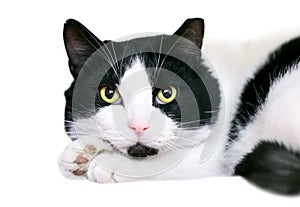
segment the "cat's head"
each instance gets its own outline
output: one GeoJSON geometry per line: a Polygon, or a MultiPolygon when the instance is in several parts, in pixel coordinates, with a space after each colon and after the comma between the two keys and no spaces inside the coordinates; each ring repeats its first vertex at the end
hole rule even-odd
{"type": "Polygon", "coordinates": [[[203,60],[201,50],[204,31],[204,22],[201,18],[186,20],[180,28],[172,35],[160,35],[137,38],[121,42],[107,41],[101,41],[78,21],[69,19],[64,26],[64,41],[69,60],[69,65],[74,81],[65,93],[66,99],[65,128],[72,139],[91,137],[103,140],[122,153],[134,157],[145,157],[162,153],[168,150],[172,150],[193,145],[198,141],[202,141],[208,137],[209,131],[214,121],[212,112],[218,110],[219,97],[214,93],[213,98],[210,93],[218,90],[218,83],[203,60]]]}

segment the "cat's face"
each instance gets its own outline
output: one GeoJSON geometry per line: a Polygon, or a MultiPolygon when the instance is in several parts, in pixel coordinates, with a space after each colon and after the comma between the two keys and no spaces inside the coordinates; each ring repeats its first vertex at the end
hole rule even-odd
{"type": "Polygon", "coordinates": [[[64,35],[65,44],[69,58],[69,65],[74,81],[69,89],[65,92],[67,102],[66,107],[66,129],[71,138],[76,139],[82,137],[95,137],[108,143],[117,150],[132,157],[145,157],[162,153],[168,150],[174,150],[192,145],[207,138],[212,122],[212,111],[217,110],[217,105],[212,103],[209,94],[209,90],[218,90],[217,82],[211,75],[208,69],[203,62],[200,49],[202,44],[204,22],[200,19],[192,19],[185,22],[172,37],[165,35],[135,39],[123,42],[101,41],[76,20],[70,20],[65,24],[64,35]]]}

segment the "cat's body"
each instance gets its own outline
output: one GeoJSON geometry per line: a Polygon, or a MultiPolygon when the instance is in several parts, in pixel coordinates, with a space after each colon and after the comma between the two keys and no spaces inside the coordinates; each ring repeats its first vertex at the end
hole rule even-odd
{"type": "Polygon", "coordinates": [[[299,156],[300,146],[300,132],[298,125],[300,122],[299,104],[300,84],[299,85],[300,71],[299,69],[300,39],[299,37],[283,43],[274,51],[269,54],[265,61],[257,70],[247,82],[239,98],[240,102],[237,106],[236,112],[232,122],[227,146],[225,150],[225,159],[233,166],[235,166],[234,173],[242,175],[264,187],[268,188],[275,191],[289,193],[299,192],[300,170],[299,156]]]}
{"type": "Polygon", "coordinates": [[[300,55],[300,41],[299,31],[284,34],[269,36],[254,41],[236,45],[231,42],[224,42],[221,44],[211,43],[207,42],[203,49],[217,70],[220,78],[223,82],[225,97],[228,99],[229,107],[232,106],[230,114],[232,121],[230,125],[226,144],[223,155],[227,162],[225,168],[221,167],[221,169],[226,175],[228,170],[230,174],[242,175],[251,181],[263,187],[276,192],[285,193],[299,193],[300,187],[300,132],[298,125],[300,122],[299,98],[300,92],[299,76],[300,72],[299,65],[300,55]],[[225,52],[224,48],[231,48],[225,52]]]}
{"type": "MultiPolygon", "coordinates": [[[[296,126],[300,119],[299,101],[300,86],[297,82],[300,76],[297,63],[300,55],[300,45],[297,40],[287,45],[288,49],[284,53],[282,60],[269,60],[268,55],[273,53],[274,49],[291,38],[279,38],[274,41],[263,41],[264,47],[259,42],[260,49],[248,43],[244,45],[219,44],[204,42],[202,59],[198,49],[184,43],[176,49],[181,51],[179,61],[168,56],[161,62],[160,57],[147,53],[130,56],[114,63],[126,63],[121,73],[121,78],[115,78],[117,89],[123,100],[117,100],[112,104],[103,103],[102,96],[110,91],[105,90],[100,97],[96,95],[99,107],[94,114],[83,118],[80,114],[74,120],[74,94],[79,81],[78,75],[88,58],[100,45],[105,46],[110,43],[100,41],[86,29],[81,34],[93,36],[85,43],[76,32],[80,27],[77,22],[68,22],[65,28],[65,38],[71,71],[76,81],[66,93],[67,100],[66,115],[66,129],[75,141],[63,152],[61,166],[65,175],[75,177],[86,175],[91,180],[98,182],[119,182],[135,180],[178,179],[190,179],[211,176],[228,176],[235,173],[242,175],[264,187],[283,193],[299,193],[300,175],[296,176],[300,169],[299,153],[300,149],[300,131],[296,126]],[[260,87],[263,80],[256,80],[257,71],[266,71],[265,62],[276,62],[275,67],[292,54],[295,56],[283,66],[289,68],[292,64],[295,69],[280,73],[262,91],[267,91],[263,103],[256,93],[251,92],[251,78],[260,87]],[[266,165],[259,168],[272,171],[283,166],[283,171],[291,174],[273,173],[283,181],[277,182],[273,177],[267,183],[263,181],[273,172],[264,173],[254,168],[256,160],[262,160],[266,165]],[[146,68],[152,68],[156,71],[158,62],[168,70],[159,77],[170,77],[159,81],[162,87],[153,87],[156,76],[146,68]],[[209,81],[200,79],[194,74],[192,64],[196,63],[199,70],[209,81]],[[115,125],[130,137],[137,137],[137,139],[124,139],[125,135],[120,136],[116,131],[115,125]],[[194,107],[184,104],[193,94],[196,98],[194,107]],[[276,158],[269,160],[276,152],[284,158],[283,162],[276,162],[276,158]],[[185,86],[179,86],[181,78],[193,92],[189,96],[185,86]],[[168,88],[165,98],[160,99],[160,88],[168,88]],[[172,95],[171,91],[176,97],[175,101],[161,103],[172,95]],[[247,106],[257,102],[256,106],[249,115],[247,106]],[[122,121],[116,124],[114,120],[115,115],[122,121]],[[272,141],[259,146],[261,140],[272,141]],[[91,152],[85,148],[90,145],[94,147],[91,152]],[[133,159],[129,157],[148,157],[145,159],[133,159]],[[211,102],[208,99],[215,94],[215,100],[211,102]],[[164,128],[160,128],[156,123],[164,123],[164,128]],[[156,114],[153,119],[147,112],[156,114]],[[148,159],[154,155],[158,155],[156,159],[148,159]],[[195,137],[187,143],[186,139],[191,137],[195,137]],[[262,151],[269,153],[264,158],[262,151]],[[171,160],[171,164],[160,164],[171,160]],[[178,78],[167,72],[176,73],[178,78]],[[197,120],[198,112],[202,121],[197,120]],[[207,86],[207,91],[199,82],[207,86]],[[205,55],[211,64],[204,60],[205,55]],[[249,118],[243,123],[246,114],[249,118]],[[89,48],[89,44],[98,46],[89,48]],[[162,167],[153,170],[154,166],[162,167]],[[96,122],[96,130],[92,126],[96,122]],[[181,155],[174,158],[175,153],[181,155]],[[119,168],[125,164],[127,168],[119,168]],[[193,107],[199,109],[194,112],[193,107]],[[185,60],[191,63],[186,65],[185,60]],[[150,169],[144,172],[145,167],[150,169]],[[216,78],[220,84],[215,83],[216,78]],[[154,142],[152,137],[157,137],[154,142]],[[122,155],[128,154],[129,158],[122,155]],[[220,94],[216,88],[220,88],[220,94]],[[217,115],[213,118],[213,112],[217,115]]],[[[199,48],[202,46],[203,22],[198,19],[187,21],[175,34],[187,39],[199,48]]],[[[159,37],[158,40],[140,39],[144,42],[151,41],[155,51],[162,46],[163,38],[159,37]]],[[[96,83],[100,95],[104,85],[96,81],[96,83]]],[[[124,52],[124,46],[115,43],[117,48],[124,52]]],[[[111,81],[109,76],[101,76],[104,81],[111,81]]],[[[110,50],[106,50],[112,53],[105,56],[114,57],[114,50],[110,50]]],[[[274,75],[271,68],[266,77],[274,75]]],[[[167,52],[175,48],[167,47],[167,52]]],[[[135,47],[140,42],[134,42],[135,47]]]]}

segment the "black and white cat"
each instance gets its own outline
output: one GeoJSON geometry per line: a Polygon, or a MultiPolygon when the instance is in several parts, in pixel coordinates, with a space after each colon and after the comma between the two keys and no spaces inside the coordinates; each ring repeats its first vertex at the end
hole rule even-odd
{"type": "MultiPolygon", "coordinates": [[[[218,59],[217,52],[205,45],[204,50],[212,64],[207,61],[201,51],[204,28],[203,19],[189,19],[172,35],[160,35],[133,39],[121,42],[101,41],[81,24],[74,20],[67,20],[64,30],[64,37],[70,68],[74,81],[65,93],[66,99],[65,128],[73,142],[65,149],[60,158],[59,164],[64,176],[75,178],[86,177],[90,180],[102,183],[109,182],[119,182],[143,179],[187,179],[211,176],[241,175],[263,187],[282,193],[300,193],[300,131],[296,126],[300,119],[297,107],[300,103],[298,95],[300,91],[298,63],[300,55],[300,38],[286,43],[270,54],[265,63],[253,70],[250,79],[246,82],[246,75],[241,75],[240,79],[229,79],[224,75],[227,61],[219,61],[228,54],[218,59]]],[[[255,65],[247,64],[242,67],[250,67],[255,65]]]]}

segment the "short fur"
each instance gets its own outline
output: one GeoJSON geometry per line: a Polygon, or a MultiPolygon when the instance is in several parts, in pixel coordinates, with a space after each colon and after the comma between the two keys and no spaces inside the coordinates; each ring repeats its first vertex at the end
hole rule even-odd
{"type": "Polygon", "coordinates": [[[269,56],[266,61],[247,82],[240,97],[240,102],[237,108],[236,114],[232,122],[228,140],[225,151],[225,157],[231,166],[235,166],[234,171],[235,174],[244,176],[251,182],[275,192],[287,194],[294,194],[300,192],[300,177],[299,170],[300,162],[299,158],[300,144],[300,132],[298,128],[300,117],[298,106],[300,105],[300,100],[298,96],[300,93],[300,86],[299,82],[300,74],[299,64],[300,58],[300,38],[295,38],[280,46],[273,52],[269,56]]]}
{"type": "MultiPolygon", "coordinates": [[[[64,29],[64,39],[69,61],[69,65],[74,81],[66,92],[65,129],[73,141],[63,153],[60,159],[60,166],[65,176],[76,178],[84,175],[90,180],[97,182],[120,182],[140,179],[136,177],[128,177],[101,168],[95,160],[102,151],[117,151],[129,158],[129,165],[138,166],[133,158],[156,157],[162,159],[168,151],[180,152],[186,148],[192,148],[187,156],[174,167],[154,175],[143,177],[141,179],[166,179],[197,178],[215,175],[240,175],[252,182],[271,191],[284,194],[296,194],[300,192],[300,131],[298,127],[300,120],[299,108],[300,102],[300,65],[300,37],[286,42],[282,37],[270,44],[266,40],[256,44],[266,46],[258,49],[253,44],[241,47],[227,43],[221,45],[217,48],[211,43],[203,43],[204,30],[204,20],[197,18],[186,20],[175,33],[176,41],[172,41],[173,36],[165,35],[139,38],[123,42],[101,41],[79,22],[75,20],[67,20],[64,29]],[[175,85],[179,93],[175,100],[167,104],[157,101],[157,95],[160,90],[175,85]],[[109,104],[102,99],[99,92],[104,85],[114,90],[118,90],[122,98],[115,104],[109,104]],[[108,145],[94,146],[81,146],[78,140],[86,137],[108,142],[108,145]],[[216,147],[202,164],[198,158],[205,150],[205,146],[213,143],[216,147]],[[130,126],[137,123],[145,125],[142,136],[135,134],[137,128],[130,126]],[[205,53],[217,70],[213,71],[200,50],[203,45],[205,53]],[[196,140],[191,139],[189,132],[197,133],[196,140]],[[218,140],[206,139],[213,133],[218,140]],[[103,62],[107,62],[109,66],[106,71],[103,62]],[[180,54],[184,61],[177,58],[175,54],[180,54]],[[117,58],[119,51],[123,52],[120,59],[117,58]],[[117,120],[114,120],[114,111],[117,111],[117,120]],[[84,105],[86,100],[92,100],[88,105],[84,105]],[[150,113],[156,113],[155,117],[151,119],[150,113]],[[193,95],[195,105],[191,105],[193,95]],[[179,130],[186,135],[178,135],[179,130]]],[[[114,169],[123,164],[119,162],[114,164],[114,169]]],[[[142,161],[147,164],[148,159],[142,161]]]]}

